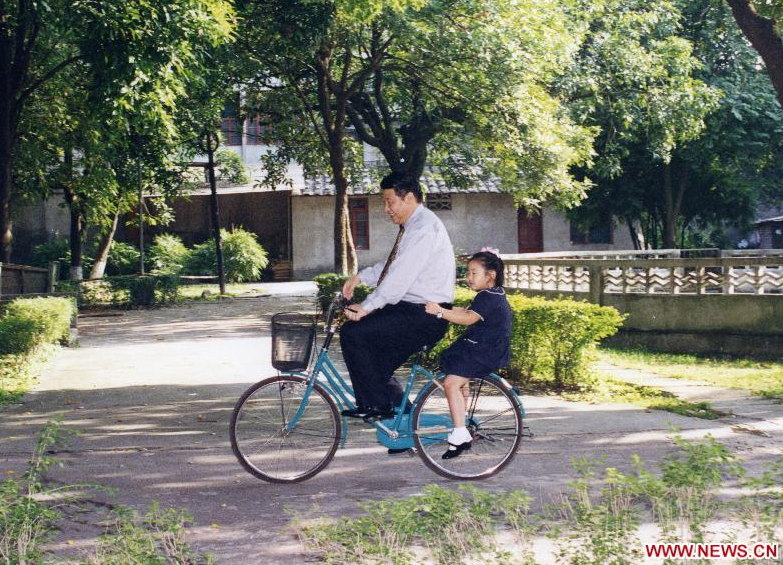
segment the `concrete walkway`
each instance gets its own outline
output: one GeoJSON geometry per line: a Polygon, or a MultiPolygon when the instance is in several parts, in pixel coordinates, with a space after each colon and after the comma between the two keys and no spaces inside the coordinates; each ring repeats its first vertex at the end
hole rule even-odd
{"type": "MultiPolygon", "coordinates": [[[[267,484],[245,473],[233,457],[228,440],[228,422],[235,401],[249,384],[273,373],[269,360],[269,318],[276,311],[313,309],[313,288],[269,287],[268,297],[196,302],[172,308],[125,312],[118,316],[80,319],[81,347],[62,350],[47,367],[40,384],[18,404],[3,408],[0,417],[0,475],[23,470],[40,428],[59,413],[68,428],[82,430],[72,445],[56,451],[65,466],[51,470],[53,480],[64,483],[97,483],[117,489],[117,495],[93,494],[97,512],[64,522],[54,545],[60,554],[89,549],[99,534],[102,504],[125,504],[142,511],[157,499],[164,507],[187,508],[196,519],[188,537],[199,550],[213,552],[222,565],[269,563],[291,564],[311,560],[295,535],[291,517],[335,517],[361,514],[361,501],[413,495],[432,482],[457,488],[429,471],[416,457],[391,456],[374,440],[374,431],[360,424],[351,424],[349,442],[325,471],[307,482],[289,486],[267,484]]],[[[742,456],[751,472],[783,453],[781,433],[769,438],[736,430],[738,418],[707,421],[625,405],[573,403],[551,396],[525,397],[529,425],[536,437],[523,441],[515,461],[499,475],[477,486],[492,491],[528,490],[540,504],[551,501],[575,476],[570,459],[606,457],[602,465],[628,469],[634,453],[651,467],[673,449],[670,430],[676,426],[686,438],[699,438],[709,433],[742,456]]],[[[770,412],[769,423],[781,426],[781,414],[770,412]]]]}
{"type": "Polygon", "coordinates": [[[783,434],[783,404],[778,400],[755,395],[750,390],[721,387],[709,382],[673,378],[649,372],[619,367],[606,362],[595,363],[594,368],[608,375],[615,380],[653,387],[673,394],[679,399],[693,403],[707,402],[715,411],[729,415],[725,420],[733,420],[741,431],[767,437],[783,434]]]}

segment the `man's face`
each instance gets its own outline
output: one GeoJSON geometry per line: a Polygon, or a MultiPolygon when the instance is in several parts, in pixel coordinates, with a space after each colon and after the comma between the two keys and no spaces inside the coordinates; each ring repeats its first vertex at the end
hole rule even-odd
{"type": "Polygon", "coordinates": [[[394,224],[399,225],[404,224],[413,212],[418,204],[415,197],[412,193],[406,193],[404,198],[400,198],[396,193],[394,189],[383,189],[383,195],[384,207],[386,213],[394,224]]]}

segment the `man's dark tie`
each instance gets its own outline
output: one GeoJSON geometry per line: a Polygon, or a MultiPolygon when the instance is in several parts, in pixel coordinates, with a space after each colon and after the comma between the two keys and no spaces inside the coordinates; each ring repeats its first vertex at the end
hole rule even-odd
{"type": "Polygon", "coordinates": [[[378,280],[377,286],[379,286],[387,274],[391,264],[395,258],[397,254],[400,242],[404,232],[404,226],[400,224],[400,228],[392,249],[389,255],[378,280]]]}

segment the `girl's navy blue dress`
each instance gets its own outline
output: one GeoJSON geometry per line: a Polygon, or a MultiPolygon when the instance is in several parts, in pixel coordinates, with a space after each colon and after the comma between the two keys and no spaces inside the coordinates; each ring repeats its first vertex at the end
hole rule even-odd
{"type": "Polygon", "coordinates": [[[508,364],[510,357],[510,341],[512,317],[511,309],[502,287],[495,287],[478,292],[468,309],[479,315],[481,319],[469,327],[461,337],[440,355],[441,368],[445,373],[465,377],[482,377],[508,364]]]}

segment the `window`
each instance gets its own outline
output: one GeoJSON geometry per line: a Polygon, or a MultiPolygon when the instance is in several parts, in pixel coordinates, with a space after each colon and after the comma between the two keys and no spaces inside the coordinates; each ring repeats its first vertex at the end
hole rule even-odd
{"type": "Polygon", "coordinates": [[[426,205],[429,209],[434,211],[445,210],[451,210],[451,194],[430,194],[428,193],[426,197],[426,205]]]}
{"type": "Polygon", "coordinates": [[[583,230],[572,220],[570,223],[570,240],[572,244],[612,244],[612,227],[610,221],[603,221],[598,224],[591,226],[588,230],[583,230]]]}
{"type": "Polygon", "coordinates": [[[368,197],[353,197],[349,199],[349,213],[351,230],[355,249],[369,250],[369,228],[368,197]]]}
{"type": "Polygon", "coordinates": [[[246,125],[246,135],[247,139],[246,143],[250,145],[254,145],[267,143],[269,139],[265,140],[271,132],[272,126],[268,118],[257,116],[248,119],[246,125]]]}
{"type": "Polygon", "coordinates": [[[226,145],[242,145],[242,125],[241,121],[238,117],[238,107],[236,104],[228,103],[221,113],[221,130],[223,141],[226,145]]]}

